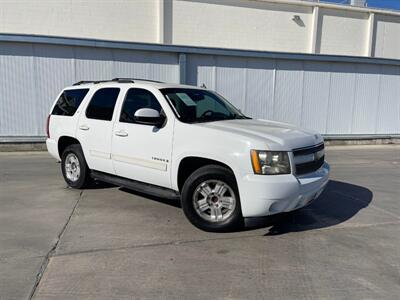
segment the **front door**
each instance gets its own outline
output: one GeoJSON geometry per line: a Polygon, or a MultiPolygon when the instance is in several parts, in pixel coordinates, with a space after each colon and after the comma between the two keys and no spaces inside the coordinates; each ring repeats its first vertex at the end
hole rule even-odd
{"type": "Polygon", "coordinates": [[[133,116],[138,109],[145,108],[151,108],[157,110],[163,115],[164,111],[155,95],[150,90],[139,88],[132,88],[127,91],[124,102],[121,107],[121,111],[115,123],[112,144],[112,157],[116,174],[120,176],[169,188],[171,187],[171,183],[169,174],[170,170],[174,119],[169,118],[161,129],[151,125],[138,124],[134,121],[133,116]]]}
{"type": "Polygon", "coordinates": [[[79,121],[77,131],[77,139],[81,142],[85,157],[85,158],[90,169],[96,170],[113,174],[115,173],[111,159],[111,146],[113,131],[114,119],[116,118],[114,115],[114,110],[120,90],[119,88],[100,88],[95,92],[88,105],[86,111],[82,112],[79,121]]]}

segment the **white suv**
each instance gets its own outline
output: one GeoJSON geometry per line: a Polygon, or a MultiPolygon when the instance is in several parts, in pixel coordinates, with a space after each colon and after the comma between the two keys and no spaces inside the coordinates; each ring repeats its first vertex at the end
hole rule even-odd
{"type": "Polygon", "coordinates": [[[208,231],[224,231],[236,229],[243,224],[244,218],[265,216],[295,210],[303,207],[319,196],[328,182],[329,166],[324,160],[324,143],[320,134],[303,130],[287,124],[263,120],[255,120],[245,116],[221,96],[214,92],[206,89],[139,79],[125,79],[118,78],[108,81],[79,82],[63,90],[53,105],[47,123],[47,147],[50,154],[62,162],[61,169],[66,182],[73,188],[82,188],[88,185],[92,179],[108,182],[149,194],[166,198],[180,198],[184,213],[195,226],[208,231]]]}

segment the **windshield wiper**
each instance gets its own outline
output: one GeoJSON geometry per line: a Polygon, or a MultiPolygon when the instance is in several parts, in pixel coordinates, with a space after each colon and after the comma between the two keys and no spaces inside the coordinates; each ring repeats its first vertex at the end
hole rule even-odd
{"type": "Polygon", "coordinates": [[[250,119],[250,118],[243,115],[235,114],[234,114],[230,116],[230,119],[250,119]]]}
{"type": "Polygon", "coordinates": [[[233,114],[228,116],[226,115],[211,116],[195,119],[197,120],[193,120],[192,123],[200,123],[211,122],[227,120],[242,119],[252,119],[243,115],[235,114],[233,114]]]}

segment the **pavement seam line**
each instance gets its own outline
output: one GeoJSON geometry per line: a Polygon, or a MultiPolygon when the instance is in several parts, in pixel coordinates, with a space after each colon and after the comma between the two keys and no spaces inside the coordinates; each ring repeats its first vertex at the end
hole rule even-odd
{"type": "Polygon", "coordinates": [[[156,247],[165,246],[178,245],[182,245],[194,243],[199,243],[211,241],[227,240],[242,239],[260,237],[259,233],[254,235],[240,236],[221,238],[195,239],[197,240],[182,240],[166,242],[137,245],[128,246],[113,248],[107,248],[87,250],[68,252],[70,253],[64,253],[57,255],[52,256],[55,257],[59,257],[76,255],[83,254],[92,253],[105,252],[118,251],[132,249],[136,249],[156,247]]]}
{"type": "Polygon", "coordinates": [[[69,224],[83,195],[83,191],[81,191],[77,200],[73,207],[69,216],[68,217],[66,222],[57,236],[56,240],[55,242],[47,253],[44,257],[38,272],[36,275],[36,278],[33,286],[28,298],[30,300],[34,297],[41,280],[46,270],[50,260],[57,248],[59,243],[69,224]]]}
{"type": "MultiPolygon", "coordinates": [[[[180,241],[175,241],[159,243],[146,244],[112,248],[104,248],[88,250],[76,251],[58,254],[51,256],[55,258],[77,255],[106,252],[119,251],[133,249],[139,249],[164,246],[182,245],[194,243],[199,243],[211,241],[229,240],[242,239],[262,237],[265,237],[265,235],[254,234],[256,235],[237,236],[224,238],[215,238],[180,241]]],[[[350,229],[361,229],[371,227],[385,226],[392,225],[400,225],[399,220],[394,222],[385,222],[373,224],[365,224],[337,227],[335,226],[327,228],[319,228],[314,230],[318,232],[325,231],[337,230],[350,229]]]]}

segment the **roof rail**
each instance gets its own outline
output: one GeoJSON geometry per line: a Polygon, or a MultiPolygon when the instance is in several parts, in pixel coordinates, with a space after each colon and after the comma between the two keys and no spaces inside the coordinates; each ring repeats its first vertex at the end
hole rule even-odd
{"type": "Polygon", "coordinates": [[[112,80],[112,81],[125,82],[134,82],[135,80],[138,81],[145,81],[157,83],[162,83],[164,82],[149,79],[137,78],[115,78],[113,79],[112,80]]]}
{"type": "Polygon", "coordinates": [[[104,80],[90,81],[82,80],[84,81],[80,81],[73,84],[73,86],[77,86],[78,85],[91,83],[96,84],[104,82],[108,82],[110,80],[104,80]]]}
{"type": "Polygon", "coordinates": [[[91,83],[91,81],[80,81],[75,83],[74,82],[73,86],[81,85],[82,84],[91,83]]]}
{"type": "Polygon", "coordinates": [[[109,80],[113,82],[126,83],[134,83],[134,80],[131,78],[114,78],[111,80],[109,80]]]}
{"type": "Polygon", "coordinates": [[[137,78],[114,78],[110,80],[103,80],[91,81],[87,81],[85,80],[74,83],[73,86],[77,86],[78,85],[91,83],[96,84],[106,82],[110,82],[129,83],[133,83],[136,81],[134,80],[141,81],[145,81],[157,83],[162,83],[164,82],[154,80],[137,78]]]}

